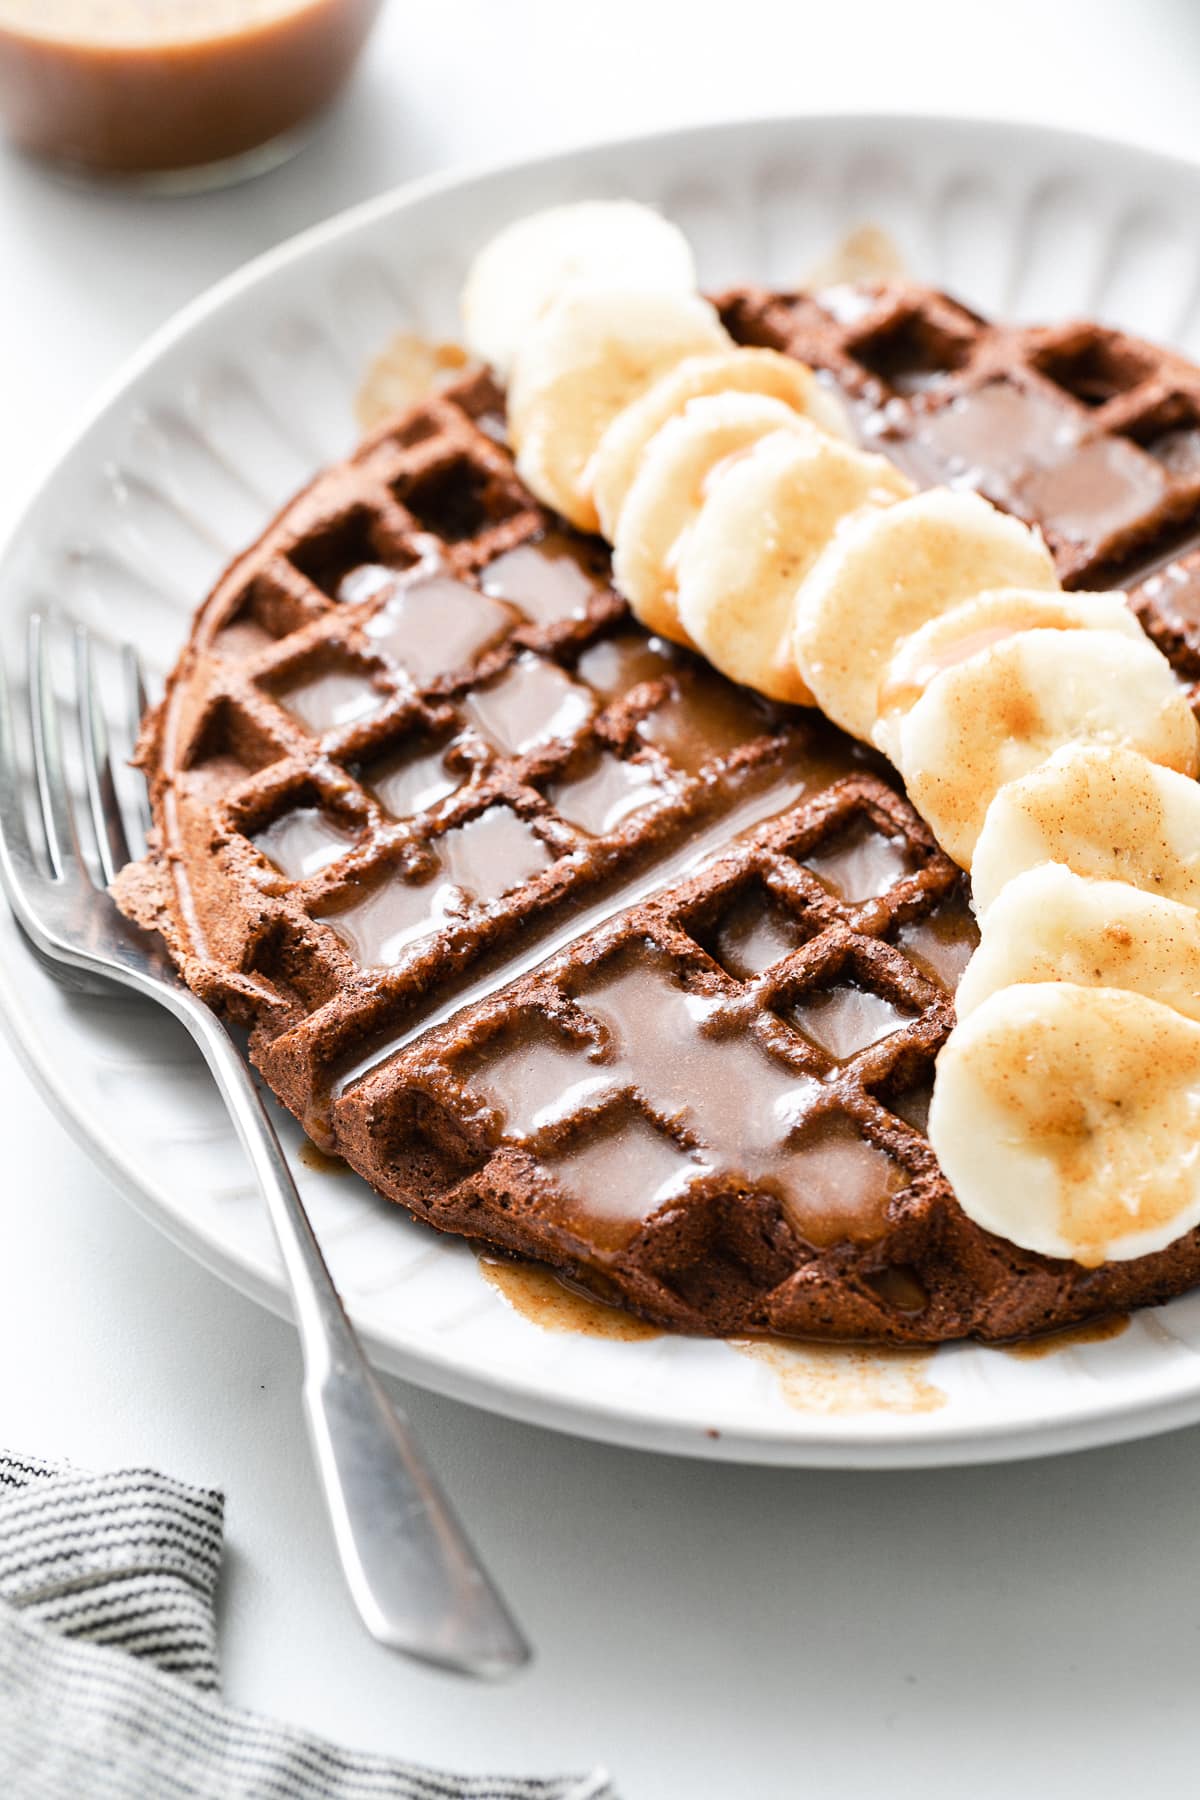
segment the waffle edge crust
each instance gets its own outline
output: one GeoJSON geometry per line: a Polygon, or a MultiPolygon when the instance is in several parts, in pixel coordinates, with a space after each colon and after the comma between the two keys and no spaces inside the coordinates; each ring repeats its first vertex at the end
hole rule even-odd
{"type": "MultiPolygon", "coordinates": [[[[907,1344],[1015,1339],[1166,1298],[1200,1282],[1200,1231],[1149,1257],[1090,1269],[1025,1252],[968,1221],[938,1167],[922,1128],[935,1057],[953,1022],[953,984],[974,940],[963,885],[882,763],[811,714],[767,705],[641,631],[609,584],[605,547],[569,532],[530,498],[503,447],[502,395],[474,375],[386,426],[291,502],[207,598],[139,746],[155,819],[150,851],[115,886],[123,910],[159,932],[193,991],[249,1031],[252,1060],[313,1139],[430,1226],[548,1264],[605,1299],[674,1330],[907,1344]]],[[[735,339],[801,356],[839,386],[864,442],[893,456],[918,482],[968,484],[1043,529],[1066,587],[1128,586],[1138,616],[1187,683],[1200,676],[1200,372],[1173,355],[1096,325],[1002,329],[930,289],[890,282],[807,295],[736,290],[718,303],[735,339]]]]}

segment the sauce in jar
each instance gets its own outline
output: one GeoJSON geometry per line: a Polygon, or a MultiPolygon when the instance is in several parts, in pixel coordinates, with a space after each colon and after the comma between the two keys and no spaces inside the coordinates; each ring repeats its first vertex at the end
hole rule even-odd
{"type": "Polygon", "coordinates": [[[349,76],[382,0],[0,0],[0,122],[19,147],[77,168],[128,176],[154,176],[237,164],[257,152],[268,161],[267,145],[281,152],[303,125],[332,100],[349,76]]]}

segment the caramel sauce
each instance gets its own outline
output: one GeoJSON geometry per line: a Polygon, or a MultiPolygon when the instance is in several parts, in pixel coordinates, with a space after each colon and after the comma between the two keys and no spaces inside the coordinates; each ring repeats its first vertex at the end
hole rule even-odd
{"type": "Polygon", "coordinates": [[[1139,593],[1157,608],[1165,624],[1184,638],[1193,638],[1200,629],[1200,563],[1187,564],[1173,559],[1141,583],[1139,593]]]}
{"type": "Polygon", "coordinates": [[[862,1136],[852,1119],[836,1114],[821,1116],[800,1131],[782,1160],[791,1166],[800,1197],[790,1208],[801,1232],[818,1245],[842,1238],[867,1240],[883,1234],[889,1200],[904,1190],[908,1180],[905,1170],[886,1152],[862,1136]]]}
{"type": "Polygon", "coordinates": [[[942,903],[929,915],[902,925],[896,935],[896,946],[925,973],[951,993],[955,991],[968,962],[979,942],[979,931],[964,894],[960,889],[942,903]]]}
{"type": "Polygon", "coordinates": [[[1020,486],[1024,507],[1072,541],[1098,543],[1145,514],[1161,500],[1168,484],[1164,468],[1128,440],[1117,438],[1097,440],[1073,449],[1069,459],[1028,476],[1020,486]]]}
{"type": "Polygon", "coordinates": [[[518,1024],[492,1042],[475,1064],[469,1085],[483,1101],[497,1112],[501,1130],[510,1138],[530,1138],[558,1120],[583,1110],[588,1104],[613,1092],[612,1072],[580,1055],[579,1048],[540,1022],[518,1024]]]}
{"type": "Polygon", "coordinates": [[[1145,446],[1147,452],[1173,476],[1194,479],[1200,472],[1200,431],[1194,427],[1187,427],[1166,432],[1145,446]]]}
{"type": "MultiPolygon", "coordinates": [[[[783,1399],[797,1411],[828,1415],[854,1415],[878,1412],[913,1414],[937,1410],[946,1404],[946,1393],[927,1377],[933,1351],[870,1349],[858,1346],[803,1344],[771,1339],[728,1339],[732,1350],[767,1367],[777,1377],[783,1399]]],[[[478,1262],[482,1276],[518,1314],[544,1330],[623,1342],[642,1342],[662,1337],[664,1332],[631,1314],[608,1306],[567,1285],[550,1270],[537,1265],[503,1261],[484,1256],[478,1262]]]]}
{"type": "MultiPolygon", "coordinates": [[[[838,286],[852,287],[857,284],[877,280],[903,279],[908,273],[903,254],[890,234],[875,224],[864,222],[849,232],[809,269],[802,285],[809,290],[838,286]]],[[[867,297],[867,307],[874,303],[867,297]]],[[[827,304],[823,293],[822,304],[827,304]]]]}
{"type": "MultiPolygon", "coordinates": [[[[534,744],[580,729],[596,708],[656,683],[661,701],[641,722],[641,738],[682,772],[703,771],[716,758],[777,729],[789,715],[730,685],[688,652],[629,627],[596,641],[579,655],[574,681],[557,664],[526,654],[465,704],[478,730],[507,747],[534,744]]],[[[447,997],[398,1035],[366,1050],[335,1081],[337,1094],[425,1030],[437,1026],[621,912],[728,851],[747,830],[787,811],[797,800],[862,767],[859,749],[831,732],[784,739],[779,758],[730,776],[727,789],[712,790],[723,809],[625,881],[610,883],[603,896],[570,915],[531,925],[527,949],[447,997]]],[[[463,842],[450,833],[434,842],[438,878],[414,884],[395,877],[326,917],[363,966],[389,966],[463,910],[455,879],[479,900],[498,898],[521,874],[521,854],[502,859],[502,882],[440,866],[463,842]]],[[[674,795],[677,784],[646,757],[623,760],[603,751],[548,791],[565,821],[590,834],[611,833],[633,814],[674,795]]],[[[405,748],[363,775],[394,818],[408,817],[452,793],[456,759],[452,742],[441,750],[405,748]]],[[[414,631],[400,632],[396,609],[407,610],[431,580],[428,568],[404,574],[370,565],[351,574],[388,598],[368,628],[401,658],[414,656],[414,631]]],[[[477,608],[491,607],[513,617],[530,592],[529,569],[519,564],[503,599],[436,576],[468,630],[488,628],[477,608]]],[[[549,860],[541,843],[523,824],[510,830],[530,859],[526,872],[535,872],[549,860]]],[[[440,638],[438,655],[446,656],[442,607],[436,606],[407,622],[440,638]]],[[[548,536],[531,549],[549,555],[561,580],[566,557],[548,536]]],[[[490,564],[493,579],[505,557],[490,564]]]]}
{"type": "Polygon", "coordinates": [[[929,1078],[888,1097],[887,1104],[890,1111],[923,1135],[927,1135],[929,1114],[932,1100],[932,1073],[929,1078]]]}
{"type": "Polygon", "coordinates": [[[716,960],[736,979],[748,981],[781,961],[803,942],[804,934],[797,919],[759,885],[740,894],[720,918],[711,948],[716,960]]]}
{"type": "Polygon", "coordinates": [[[586,617],[591,597],[606,590],[607,583],[590,568],[585,555],[565,534],[551,531],[532,543],[524,543],[498,557],[482,571],[481,584],[485,593],[514,603],[525,616],[541,626],[586,617]]]}
{"type": "Polygon", "coordinates": [[[409,881],[390,870],[362,898],[324,917],[362,968],[396,966],[415,946],[457,918],[463,917],[471,903],[486,905],[548,867],[554,858],[540,838],[508,807],[495,804],[477,817],[437,838],[431,854],[436,858],[436,872],[419,881],[409,881]]]}
{"type": "Polygon", "coordinates": [[[633,688],[644,682],[663,679],[681,665],[682,657],[665,640],[630,630],[598,641],[583,652],[577,664],[577,674],[606,701],[623,697],[633,688]]]}
{"type": "Polygon", "coordinates": [[[854,1415],[881,1412],[913,1414],[937,1411],[946,1404],[946,1393],[927,1377],[933,1350],[890,1349],[838,1344],[803,1344],[771,1339],[732,1339],[729,1346],[740,1354],[762,1363],[777,1377],[781,1394],[787,1404],[799,1412],[828,1415],[854,1415]]]}
{"type": "Polygon", "coordinates": [[[411,577],[405,570],[381,563],[364,563],[352,568],[336,582],[336,597],[342,604],[357,604],[391,594],[402,588],[411,577]]]}
{"type": "Polygon", "coordinates": [[[403,879],[391,871],[370,889],[365,897],[338,911],[324,916],[324,922],[336,933],[360,967],[392,967],[404,960],[415,947],[444,927],[462,908],[461,897],[453,885],[435,878],[416,882],[403,879]]]}
{"type": "Polygon", "coordinates": [[[569,823],[590,835],[599,836],[615,831],[626,819],[668,797],[671,791],[656,779],[655,772],[644,764],[620,759],[604,752],[584,773],[549,790],[548,797],[556,812],[569,823]]]}
{"type": "MultiPolygon", "coordinates": [[[[424,685],[445,674],[469,667],[485,650],[505,640],[521,622],[516,610],[437,569],[393,576],[392,593],[383,607],[368,620],[364,628],[382,652],[390,657],[419,685],[424,685]]],[[[360,599],[368,596],[356,589],[347,592],[345,582],[341,587],[347,598],[360,599]]]]}
{"type": "Polygon", "coordinates": [[[227,162],[287,136],[331,102],[348,77],[378,11],[380,0],[0,0],[0,117],[9,136],[22,148],[77,167],[124,175],[177,171],[227,162]]]}
{"type": "Polygon", "coordinates": [[[1011,510],[1019,511],[1019,482],[1031,470],[1072,455],[1077,445],[1078,423],[1062,402],[1039,390],[1019,388],[1005,380],[997,380],[956,397],[948,405],[921,419],[911,438],[895,446],[898,460],[913,464],[926,486],[956,475],[965,485],[979,488],[1011,510]]]}
{"type": "Polygon", "coordinates": [[[839,1063],[844,1063],[864,1049],[886,1038],[902,1026],[910,1016],[888,999],[869,990],[848,984],[803,994],[788,1008],[787,1018],[802,1034],[839,1063]]]}
{"type": "Polygon", "coordinates": [[[645,871],[607,891],[601,898],[572,915],[568,922],[552,921],[544,928],[531,927],[529,943],[503,967],[490,970],[445,996],[429,1012],[401,1031],[368,1047],[358,1061],[342,1069],[332,1083],[335,1097],[429,1030],[444,1024],[469,1007],[478,1004],[625,910],[692,874],[731,849],[742,835],[784,813],[806,794],[854,766],[848,759],[839,768],[816,757],[805,757],[797,765],[771,771],[768,781],[750,780],[719,819],[701,828],[645,871]]]}
{"type": "Polygon", "coordinates": [[[486,904],[519,886],[550,865],[554,856],[529,825],[507,806],[493,805],[478,817],[445,834],[438,845],[449,880],[476,901],[486,904]]]}
{"type": "MultiPolygon", "coordinates": [[[[568,741],[597,708],[653,681],[662,697],[639,727],[642,738],[682,772],[696,773],[719,757],[770,732],[788,715],[722,680],[690,653],[627,628],[592,644],[579,656],[574,679],[554,662],[526,653],[463,704],[476,729],[504,750],[519,752],[543,741],[568,741]]],[[[407,1042],[515,978],[607,919],[728,850],[742,833],[861,765],[858,750],[833,733],[791,738],[781,758],[731,780],[722,815],[658,855],[656,861],[565,921],[532,930],[529,948],[436,1006],[401,1035],[369,1051],[340,1077],[338,1092],[407,1042]]],[[[548,865],[551,859],[542,841],[507,808],[493,808],[479,820],[431,841],[434,874],[416,883],[394,874],[326,918],[362,966],[392,966],[476,901],[486,904],[548,865]]],[[[369,626],[381,647],[412,665],[419,655],[440,666],[516,618],[537,586],[528,557],[548,558],[557,596],[564,584],[579,605],[596,586],[583,552],[550,537],[496,559],[484,573],[485,594],[427,567],[406,574],[369,565],[352,572],[348,598],[385,597],[369,626]]],[[[677,786],[650,757],[623,759],[601,751],[546,791],[565,822],[592,836],[611,833],[634,814],[672,796],[677,786]]],[[[458,785],[454,740],[434,748],[425,741],[366,771],[364,777],[394,818],[407,818],[444,798],[458,785]]],[[[775,961],[799,941],[795,926],[747,919],[741,928],[729,925],[728,958],[775,961]]],[[[849,886],[883,891],[903,862],[889,839],[848,849],[850,873],[867,860],[849,886]]],[[[756,1060],[768,1053],[747,1044],[756,1060]]]]}
{"type": "Polygon", "coordinates": [[[929,1295],[915,1270],[903,1265],[890,1265],[878,1274],[865,1276],[867,1284],[885,1304],[897,1311],[914,1316],[924,1313],[929,1303],[929,1295]]]}
{"type": "Polygon", "coordinates": [[[626,1342],[645,1341],[663,1336],[662,1331],[629,1313],[595,1300],[565,1283],[549,1269],[538,1265],[504,1261],[481,1255],[479,1262],[480,1272],[518,1314],[547,1331],[573,1333],[589,1337],[626,1342]]]}
{"type": "Polygon", "coordinates": [[[691,776],[699,773],[708,763],[756,737],[769,727],[770,712],[748,689],[737,688],[704,666],[697,663],[676,677],[673,692],[639,724],[639,736],[657,747],[679,768],[691,776]]]}
{"type": "Polygon", "coordinates": [[[597,703],[591,691],[565,674],[556,664],[528,653],[517,658],[499,678],[468,695],[463,708],[471,722],[500,752],[519,756],[540,743],[573,738],[591,717],[597,703]]]}
{"type": "Polygon", "coordinates": [[[394,820],[405,820],[426,811],[458,790],[468,778],[466,773],[453,771],[447,764],[448,744],[436,749],[409,749],[383,760],[368,771],[367,780],[371,791],[394,820]]]}
{"type": "Polygon", "coordinates": [[[1039,1360],[1058,1353],[1112,1340],[1124,1334],[1131,1322],[1129,1314],[1116,1314],[1090,1320],[1009,1345],[1000,1346],[1007,1355],[1023,1360],[1039,1360]]]}
{"type": "Polygon", "coordinates": [[[885,679],[879,684],[878,711],[881,717],[911,709],[937,675],[967,660],[986,649],[1016,635],[1030,624],[1037,626],[1044,622],[1038,619],[1022,620],[1014,606],[1013,618],[999,621],[954,638],[943,644],[940,651],[905,672],[900,679],[885,679]]]}
{"type": "Polygon", "coordinates": [[[331,668],[283,692],[280,697],[284,706],[302,723],[318,734],[363,720],[381,709],[386,703],[386,697],[371,685],[365,673],[331,668]]]}
{"type": "Polygon", "coordinates": [[[543,1160],[569,1203],[559,1216],[582,1226],[594,1248],[618,1251],[647,1219],[672,1200],[681,1199],[698,1175],[708,1171],[701,1155],[689,1152],[633,1108],[605,1117],[599,1128],[565,1150],[544,1152],[543,1160]]]}
{"type": "Polygon", "coordinates": [[[716,1168],[724,1157],[749,1179],[779,1177],[787,1161],[780,1144],[799,1117],[815,1083],[773,1058],[755,1039],[714,1034],[721,1004],[710,996],[689,993],[675,982],[669,963],[654,951],[623,957],[600,982],[581,993],[577,1001],[583,1014],[600,1026],[615,1086],[639,1091],[659,1117],[681,1123],[701,1144],[701,1167],[716,1168]]]}
{"type": "Polygon", "coordinates": [[[354,840],[355,833],[340,826],[317,806],[294,808],[283,814],[251,840],[280,872],[291,879],[302,879],[315,873],[342,855],[354,840]]]}
{"type": "Polygon", "coordinates": [[[999,379],[957,396],[946,406],[926,414],[915,423],[911,436],[886,443],[887,452],[924,486],[949,481],[974,488],[1019,517],[1033,517],[1071,541],[1100,543],[1157,504],[1167,488],[1165,465],[1125,438],[1102,438],[1081,444],[1078,418],[1052,393],[999,379]]]}
{"type": "Polygon", "coordinates": [[[315,1173],[334,1175],[346,1175],[355,1173],[349,1164],[340,1156],[326,1152],[306,1136],[302,1142],[298,1153],[300,1161],[304,1167],[315,1173]]]}
{"type": "Polygon", "coordinates": [[[850,829],[804,858],[805,865],[849,905],[880,897],[913,868],[912,861],[904,840],[888,838],[864,821],[856,821],[850,829]]]}

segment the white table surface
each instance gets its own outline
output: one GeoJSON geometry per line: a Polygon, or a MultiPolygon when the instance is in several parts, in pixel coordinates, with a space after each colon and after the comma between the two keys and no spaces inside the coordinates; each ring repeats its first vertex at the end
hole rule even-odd
{"type": "MultiPolygon", "coordinates": [[[[359,1746],[479,1769],[612,1766],[626,1800],[723,1800],[790,1795],[852,1800],[883,1785],[897,1796],[1097,1795],[1193,1791],[1200,1726],[1200,1429],[1121,1449],[1006,1468],[884,1475],[777,1473],[684,1462],[571,1441],[413,1391],[404,1400],[541,1653],[534,1670],[508,1689],[475,1689],[390,1658],[360,1632],[335,1571],[297,1409],[297,1352],[291,1330],[198,1269],[131,1211],[66,1137],[0,1044],[0,1123],[7,1154],[0,1204],[0,1442],[86,1463],[148,1462],[227,1491],[229,1543],[222,1616],[226,1694],[359,1746]]],[[[74,191],[0,156],[0,493],[17,493],[43,463],[89,393],[174,308],[247,257],[349,203],[432,169],[546,149],[611,133],[748,113],[862,108],[960,111],[1062,122],[1200,155],[1200,10],[1185,0],[1008,0],[1001,9],[930,3],[679,5],[653,1],[393,0],[353,94],[292,166],[229,194],[160,202],[74,191]]]]}

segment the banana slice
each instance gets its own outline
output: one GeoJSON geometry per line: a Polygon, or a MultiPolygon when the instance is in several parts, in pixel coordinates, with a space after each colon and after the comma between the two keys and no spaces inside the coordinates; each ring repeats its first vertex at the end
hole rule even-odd
{"type": "Polygon", "coordinates": [[[1055,591],[1059,586],[1051,558],[1040,536],[973,493],[928,490],[891,508],[846,521],[804,582],[796,603],[793,650],[801,675],[828,716],[854,735],[869,740],[875,725],[880,678],[901,641],[936,615],[981,591],[1007,587],[1055,591]]]}
{"type": "Polygon", "coordinates": [[[972,864],[972,904],[983,922],[1004,886],[1025,871],[1051,861],[1063,864],[1081,876],[1122,881],[1146,892],[1200,909],[1200,785],[1128,749],[1072,745],[1061,750],[1038,769],[1000,790],[987,812],[972,864]]]}
{"type": "Polygon", "coordinates": [[[1200,1223],[1200,1025],[1141,994],[1063,983],[1012,986],[993,994],[953,1031],[938,1059],[929,1122],[930,1141],[965,1213],[981,1226],[1026,1249],[1092,1266],[1158,1252],[1200,1223]]]}
{"type": "Polygon", "coordinates": [[[467,276],[461,301],[465,337],[470,350],[506,377],[522,340],[548,304],[573,282],[663,289],[685,294],[695,290],[696,272],[690,247],[679,229],[649,208],[627,200],[583,202],[551,208],[517,220],[494,236],[475,257],[467,276]]]}
{"type": "Polygon", "coordinates": [[[768,349],[736,348],[715,355],[690,357],[657,379],[647,391],[616,415],[600,441],[582,482],[594,499],[602,533],[613,542],[622,507],[648,445],[660,428],[698,397],[730,392],[750,392],[778,399],[831,434],[848,438],[851,434],[843,406],[816,378],[810,369],[793,358],[768,349]]]}
{"type": "Polygon", "coordinates": [[[1122,632],[1033,630],[1010,636],[936,676],[898,726],[897,760],[911,799],[946,852],[967,869],[990,802],[1006,783],[1027,774],[1067,743],[1098,743],[1135,749],[1159,765],[1194,775],[1200,762],[1197,727],[1180,684],[1162,654],[1147,639],[1136,643],[1122,632]]]}
{"type": "Polygon", "coordinates": [[[769,435],[792,431],[818,438],[820,434],[782,401],[751,393],[732,393],[698,398],[667,422],[650,441],[628,495],[614,540],[613,581],[648,630],[685,645],[692,641],[678,614],[676,580],[685,545],[713,482],[769,435]]]}
{"type": "Polygon", "coordinates": [[[1038,627],[1058,630],[1105,629],[1144,641],[1144,632],[1121,593],[1058,593],[1026,589],[1001,589],[973,596],[931,620],[901,642],[881,677],[877,702],[878,722],[872,736],[877,746],[896,761],[899,721],[937,674],[1019,631],[1038,627]]]}
{"type": "Polygon", "coordinates": [[[989,911],[981,943],[968,964],[954,998],[958,1020],[963,1020],[994,992],[1009,985],[1060,981],[1140,993],[1200,1023],[1200,917],[1193,908],[1143,892],[1121,881],[1087,879],[1056,863],[1025,871],[1006,885],[989,911]]]}
{"type": "Polygon", "coordinates": [[[659,376],[686,357],[727,348],[730,342],[711,306],[696,295],[664,290],[579,284],[562,292],[537,319],[518,346],[508,392],[509,433],[517,452],[517,469],[535,495],[583,530],[596,531],[600,520],[582,477],[599,441],[615,416],[659,376]]]}
{"type": "MultiPolygon", "coordinates": [[[[691,640],[722,673],[776,700],[815,704],[792,654],[792,623],[797,588],[841,520],[851,513],[893,505],[912,490],[908,480],[885,458],[866,454],[797,417],[790,430],[764,439],[750,454],[714,470],[705,499],[678,559],[678,615],[691,640]]],[[[641,477],[630,494],[621,525],[632,511],[641,477]]]]}

